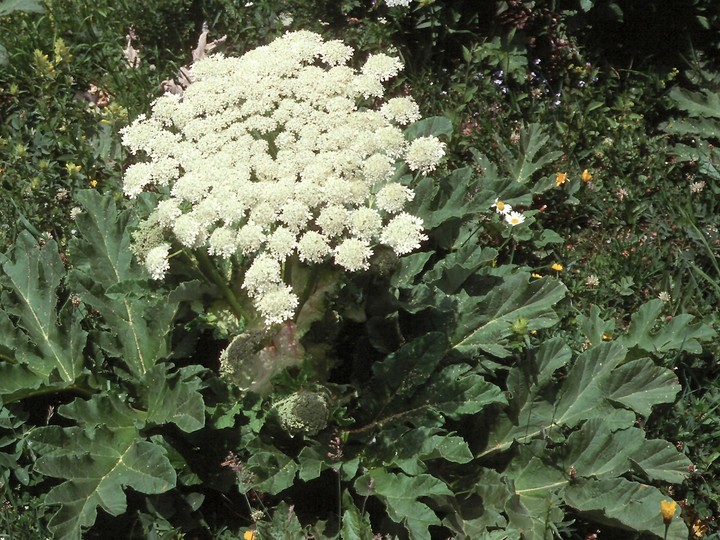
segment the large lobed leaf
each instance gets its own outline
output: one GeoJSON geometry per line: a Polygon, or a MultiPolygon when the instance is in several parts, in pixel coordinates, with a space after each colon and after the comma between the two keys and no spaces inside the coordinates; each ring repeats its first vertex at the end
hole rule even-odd
{"type": "Polygon", "coordinates": [[[137,429],[133,427],[108,428],[101,425],[90,431],[79,427],[65,428],[50,426],[35,430],[29,437],[30,446],[42,456],[35,462],[35,469],[45,475],[68,480],[50,490],[45,499],[45,503],[50,505],[59,504],[61,509],[49,521],[49,527],[57,540],[81,539],[83,529],[94,524],[98,506],[113,516],[121,515],[126,509],[125,486],[142,493],[155,494],[166,492],[175,486],[176,474],[162,447],[153,443],[139,439],[137,429]]]}
{"type": "Polygon", "coordinates": [[[451,338],[451,343],[454,349],[464,354],[471,355],[481,351],[500,357],[506,357],[511,353],[501,341],[511,335],[513,323],[520,319],[528,320],[528,330],[547,328],[555,324],[558,319],[552,307],[565,296],[567,288],[558,280],[542,279],[529,283],[529,274],[519,273],[509,276],[498,286],[482,297],[472,297],[463,292],[458,294],[459,302],[458,308],[459,314],[455,329],[451,338]]]}
{"type": "Polygon", "coordinates": [[[652,535],[652,537],[667,540],[685,540],[689,537],[687,525],[679,518],[674,519],[666,531],[660,511],[660,504],[663,499],[667,499],[656,487],[629,481],[623,478],[603,479],[589,479],[579,479],[564,490],[565,502],[593,521],[624,529],[652,535]]]}
{"type": "Polygon", "coordinates": [[[437,478],[426,474],[415,476],[409,476],[390,472],[383,468],[372,470],[357,479],[355,483],[355,489],[360,496],[377,496],[385,503],[388,515],[394,522],[404,524],[407,529],[412,540],[431,540],[429,526],[442,524],[432,509],[418,500],[422,497],[430,497],[438,495],[453,495],[447,485],[437,478]]]}
{"type": "Polygon", "coordinates": [[[376,415],[372,422],[379,425],[393,421],[408,421],[413,418],[420,424],[438,416],[457,419],[464,415],[477,413],[489,404],[507,402],[500,389],[477,374],[466,364],[454,364],[442,367],[441,362],[448,349],[447,339],[442,333],[432,332],[410,342],[373,367],[375,377],[369,390],[364,397],[364,408],[376,415]]]}
{"type": "Polygon", "coordinates": [[[684,350],[697,355],[703,351],[700,342],[707,340],[717,335],[714,330],[701,322],[693,323],[694,317],[688,314],[677,315],[657,329],[655,327],[664,309],[663,301],[654,299],[642,305],[633,316],[627,333],[618,340],[628,348],[636,347],[644,351],[660,354],[676,350],[684,350]]]}
{"type": "Polygon", "coordinates": [[[548,150],[548,144],[550,140],[549,135],[545,134],[540,124],[535,123],[520,129],[520,140],[519,144],[520,154],[514,163],[510,164],[510,171],[511,175],[517,182],[522,183],[528,182],[536,172],[540,171],[545,166],[562,157],[563,153],[559,150],[548,150]]]}
{"type": "Polygon", "coordinates": [[[8,15],[15,11],[19,11],[39,13],[44,13],[44,8],[43,3],[39,0],[3,0],[0,4],[0,18],[8,15]]]}
{"type": "Polygon", "coordinates": [[[58,378],[65,383],[72,383],[78,378],[83,368],[83,355],[87,334],[81,327],[79,317],[69,306],[58,309],[58,290],[65,276],[65,269],[58,253],[57,243],[49,239],[41,246],[28,231],[23,231],[17,238],[12,258],[5,258],[2,263],[0,284],[3,288],[2,305],[5,312],[0,311],[0,329],[4,336],[5,355],[13,354],[17,368],[6,367],[4,371],[15,381],[3,382],[3,391],[10,393],[22,390],[24,383],[34,387],[41,383],[47,384],[58,378]],[[40,380],[33,384],[28,371],[38,376],[40,380]],[[17,320],[16,329],[7,315],[13,316],[17,320]]]}
{"type": "MultiPolygon", "coordinates": [[[[670,370],[657,366],[650,359],[640,359],[624,364],[626,349],[616,342],[606,342],[580,355],[561,384],[557,386],[550,382],[530,394],[517,390],[516,398],[510,402],[510,407],[505,414],[501,414],[490,433],[487,447],[478,455],[483,456],[508,449],[516,441],[525,442],[562,427],[574,427],[586,420],[606,417],[619,427],[632,425],[635,419],[635,413],[645,416],[649,415],[653,405],[672,402],[680,387],[676,377],[670,370]]],[[[567,350],[561,347],[556,349],[556,354],[564,356],[556,361],[551,357],[543,360],[547,365],[558,367],[568,360],[567,350]]],[[[514,373],[520,368],[513,368],[509,375],[509,382],[513,382],[519,375],[514,373]]],[[[516,383],[515,387],[522,387],[523,383],[516,383]]]]}
{"type": "Polygon", "coordinates": [[[141,377],[153,367],[156,362],[169,354],[169,335],[177,308],[177,304],[149,291],[147,272],[134,261],[130,248],[129,217],[126,212],[119,212],[111,195],[103,196],[91,189],[77,193],[77,201],[87,210],[77,217],[78,237],[72,241],[71,247],[78,261],[70,276],[71,285],[84,302],[90,305],[102,315],[109,331],[99,336],[100,344],[110,356],[120,358],[134,376],[141,377]]]}

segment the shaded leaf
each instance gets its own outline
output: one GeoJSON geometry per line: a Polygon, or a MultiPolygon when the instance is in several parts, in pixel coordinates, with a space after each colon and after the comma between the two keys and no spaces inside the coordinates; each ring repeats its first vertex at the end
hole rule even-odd
{"type": "Polygon", "coordinates": [[[343,540],[373,540],[373,532],[368,514],[361,514],[349,493],[347,491],[343,493],[343,505],[342,527],[340,531],[340,538],[343,540]]]}
{"type": "Polygon", "coordinates": [[[256,480],[254,486],[258,491],[275,495],[293,485],[294,478],[300,467],[293,459],[276,448],[262,443],[256,439],[247,446],[252,455],[247,462],[248,469],[254,473],[256,480]]]}
{"type": "Polygon", "coordinates": [[[98,506],[115,517],[126,511],[126,500],[123,488],[129,487],[142,493],[153,494],[163,493],[175,487],[176,477],[175,471],[160,446],[139,439],[136,428],[110,429],[100,426],[93,430],[52,426],[38,429],[29,436],[30,445],[42,454],[35,464],[35,469],[45,475],[68,480],[49,491],[44,502],[49,505],[62,505],[49,521],[49,528],[57,539],[81,539],[83,529],[94,525],[98,506]]]}
{"type": "Polygon", "coordinates": [[[492,248],[482,248],[472,242],[449,254],[429,271],[423,275],[423,281],[436,286],[447,294],[454,294],[469,277],[475,274],[480,268],[489,264],[497,257],[498,251],[492,248]]]}
{"type": "Polygon", "coordinates": [[[146,422],[158,424],[175,423],[181,430],[189,433],[202,428],[205,424],[205,405],[200,389],[202,381],[197,375],[198,371],[203,370],[202,366],[190,366],[171,372],[172,364],[162,364],[155,366],[147,372],[142,381],[143,387],[143,399],[147,409],[146,422]]]}
{"type": "Polygon", "coordinates": [[[306,538],[303,529],[294,511],[293,506],[290,506],[282,500],[275,508],[271,522],[261,521],[257,523],[257,537],[264,539],[285,540],[306,538]]]}
{"type": "Polygon", "coordinates": [[[532,175],[546,165],[560,158],[563,154],[560,150],[548,151],[548,143],[550,139],[549,135],[545,134],[540,124],[534,123],[526,127],[523,127],[520,132],[520,139],[519,143],[520,155],[516,161],[510,167],[512,177],[519,183],[524,183],[531,179],[532,175]]]}
{"type": "Polygon", "coordinates": [[[675,102],[678,108],[688,112],[691,117],[720,118],[720,95],[707,89],[695,92],[676,86],[671,90],[669,95],[675,102]]]}
{"type": "Polygon", "coordinates": [[[421,497],[431,497],[435,495],[453,495],[448,487],[440,480],[430,475],[407,476],[403,474],[396,474],[383,469],[373,469],[356,480],[355,488],[359,495],[364,496],[374,495],[380,498],[385,504],[388,515],[394,522],[404,524],[410,534],[410,539],[430,540],[429,525],[439,525],[440,521],[435,512],[426,505],[417,500],[421,497]]]}

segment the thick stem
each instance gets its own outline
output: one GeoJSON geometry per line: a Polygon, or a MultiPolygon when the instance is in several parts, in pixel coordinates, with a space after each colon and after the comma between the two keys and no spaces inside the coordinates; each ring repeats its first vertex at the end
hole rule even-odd
{"type": "Polygon", "coordinates": [[[242,305],[233,291],[228,285],[225,279],[222,277],[213,263],[205,252],[201,250],[196,250],[194,254],[201,271],[219,288],[235,314],[239,319],[247,321],[251,319],[250,315],[242,305]]]}

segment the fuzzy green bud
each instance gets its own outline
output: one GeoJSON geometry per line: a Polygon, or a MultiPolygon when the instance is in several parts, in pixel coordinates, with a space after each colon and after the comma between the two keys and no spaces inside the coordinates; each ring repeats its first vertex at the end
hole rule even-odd
{"type": "Polygon", "coordinates": [[[523,336],[528,334],[528,320],[524,318],[519,318],[512,324],[511,329],[513,333],[519,336],[523,336]]]}
{"type": "Polygon", "coordinates": [[[282,428],[293,436],[299,434],[314,436],[327,426],[329,414],[328,405],[324,395],[316,392],[302,391],[292,394],[275,405],[282,428]]]}

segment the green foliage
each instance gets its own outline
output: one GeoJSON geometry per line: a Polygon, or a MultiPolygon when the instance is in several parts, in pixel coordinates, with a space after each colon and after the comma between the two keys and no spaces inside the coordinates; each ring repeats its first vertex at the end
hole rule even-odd
{"type": "MultiPolygon", "coordinates": [[[[660,64],[687,47],[645,55],[649,42],[633,35],[641,10],[627,2],[522,3],[413,2],[410,8],[389,8],[382,2],[193,2],[177,0],[139,8],[131,3],[38,2],[0,2],[0,196],[0,332],[0,533],[19,537],[81,538],[109,528],[123,536],[243,538],[250,529],[262,538],[518,538],[583,538],[600,528],[605,536],[686,539],[691,528],[712,534],[719,511],[716,357],[718,209],[718,102],[715,72],[677,74],[660,64]],[[237,280],[230,263],[179,250],[173,257],[173,272],[163,284],[155,283],[132,255],[131,235],[156,194],[146,193],[129,205],[113,192],[128,161],[119,145],[117,129],[147,108],[161,80],[174,76],[195,42],[202,18],[208,21],[213,39],[227,32],[227,52],[250,49],[289,29],[309,29],[345,39],[365,53],[397,48],[407,67],[396,94],[409,90],[430,118],[406,128],[407,139],[434,134],[448,143],[447,168],[431,176],[397,175],[417,193],[407,210],[423,218],[429,239],[418,252],[356,274],[298,272],[292,279],[307,287],[308,299],[296,321],[269,335],[228,314],[237,280]],[[120,52],[131,24],[142,61],[138,69],[127,69],[120,52]],[[524,213],[525,222],[512,228],[492,208],[497,199],[524,213]],[[660,512],[661,500],[687,500],[682,513],[665,528],[660,512]],[[87,107],[90,83],[108,93],[110,107],[87,107]],[[238,370],[234,380],[222,363],[231,354],[238,370]],[[608,23],[626,33],[611,43],[608,23]],[[704,193],[689,192],[688,183],[703,181],[704,193]],[[567,183],[557,186],[555,173],[568,173],[567,183]]],[[[705,0],[695,0],[675,23],[680,28],[710,28],[717,17],[705,0]]],[[[703,34],[696,45],[711,57],[718,39],[703,34]]]]}
{"type": "Polygon", "coordinates": [[[81,327],[79,319],[69,303],[65,303],[62,310],[58,309],[56,290],[65,276],[65,270],[57,251],[57,244],[51,240],[40,246],[30,233],[24,231],[15,244],[15,260],[5,260],[2,265],[3,272],[2,281],[3,290],[2,299],[3,310],[0,315],[0,322],[12,340],[8,346],[11,350],[13,367],[5,384],[9,394],[15,390],[13,379],[18,376],[22,378],[27,370],[32,371],[42,383],[49,384],[53,381],[72,384],[79,378],[83,365],[82,353],[88,335],[81,327]],[[13,326],[17,327],[23,333],[16,333],[13,326]],[[13,325],[10,317],[18,321],[13,325]]]}
{"type": "Polygon", "coordinates": [[[70,247],[78,262],[67,277],[54,240],[39,245],[29,233],[20,234],[13,257],[3,262],[2,320],[6,333],[15,339],[5,343],[3,399],[5,404],[38,394],[69,392],[85,396],[58,407],[57,413],[76,425],[37,427],[27,432],[26,445],[36,458],[33,473],[66,480],[46,493],[45,504],[61,505],[48,524],[56,538],[80,538],[82,530],[94,525],[98,505],[112,516],[126,512],[125,486],[146,494],[164,493],[176,485],[176,473],[164,446],[147,439],[146,430],[171,424],[188,433],[205,427],[204,401],[200,391],[202,370],[196,366],[176,369],[170,363],[159,363],[179,304],[165,299],[152,301],[140,300],[151,292],[136,285],[147,281],[146,272],[129,258],[129,213],[118,213],[113,198],[90,191],[77,195],[86,212],[78,222],[78,237],[70,247]],[[61,283],[77,291],[103,320],[89,332],[83,330],[88,314],[80,302],[70,299],[59,306],[58,293],[61,283]],[[105,352],[93,367],[85,353],[89,338],[105,352]],[[121,360],[129,372],[111,371],[109,362],[121,360]],[[111,393],[111,382],[125,391],[111,393]]]}

